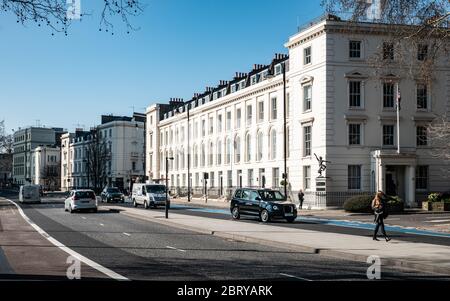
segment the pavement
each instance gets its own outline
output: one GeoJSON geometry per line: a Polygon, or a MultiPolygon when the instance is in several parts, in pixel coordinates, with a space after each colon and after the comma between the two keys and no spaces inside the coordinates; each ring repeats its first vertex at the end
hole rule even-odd
{"type": "MultiPolygon", "coordinates": [[[[391,226],[412,227],[416,229],[441,232],[446,233],[450,233],[450,212],[432,212],[426,211],[416,208],[406,209],[401,213],[392,213],[385,221],[386,225],[391,226]]],[[[299,211],[302,217],[309,218],[315,218],[323,220],[331,220],[353,222],[362,222],[371,223],[373,220],[373,214],[355,213],[350,213],[343,210],[336,209],[318,210],[303,209],[299,211]]],[[[187,198],[172,198],[172,203],[180,205],[192,206],[192,205],[206,208],[229,209],[229,202],[223,199],[211,199],[207,202],[203,199],[195,198],[191,199],[191,202],[187,202],[187,198]]]]}
{"type": "MultiPolygon", "coordinates": [[[[222,237],[183,226],[172,224],[175,215],[171,210],[169,224],[165,224],[164,210],[146,210],[142,208],[128,208],[129,204],[121,205],[101,205],[98,213],[80,213],[70,214],[63,211],[63,202],[60,198],[43,199],[43,204],[25,205],[20,206],[26,216],[47,233],[49,238],[59,241],[68,249],[78,253],[104,267],[132,280],[266,280],[314,281],[339,280],[367,280],[366,272],[369,265],[366,261],[358,261],[326,256],[312,252],[286,248],[277,243],[272,246],[267,244],[242,241],[241,236],[229,237],[222,237]]],[[[382,261],[382,280],[448,280],[449,277],[423,271],[394,268],[382,261]]],[[[224,220],[240,227],[240,235],[247,231],[266,232],[266,226],[250,221],[235,222],[224,220]],[[248,223],[255,227],[248,230],[248,223]]],[[[22,257],[36,276],[44,269],[41,265],[32,270],[33,262],[28,262],[28,257],[22,257]]],[[[22,246],[14,252],[24,252],[29,248],[26,237],[20,239],[22,246]]],[[[221,227],[222,221],[218,219],[206,218],[208,223],[215,222],[221,227]]],[[[201,219],[181,213],[179,219],[201,219]]],[[[285,236],[286,229],[278,229],[278,235],[285,236]]],[[[13,255],[9,254],[7,263],[14,266],[9,260],[13,255]]],[[[104,275],[100,275],[97,279],[104,279],[104,275]]],[[[6,196],[14,201],[14,196],[6,196]]],[[[21,216],[15,217],[20,220],[21,216]]]]}
{"type": "Polygon", "coordinates": [[[117,210],[122,214],[183,229],[188,229],[199,233],[208,234],[224,238],[247,242],[280,247],[291,250],[306,252],[364,262],[372,255],[379,256],[385,266],[410,268],[435,273],[450,275],[450,246],[400,240],[394,239],[389,242],[379,241],[374,241],[368,237],[326,232],[315,231],[292,227],[283,227],[271,224],[265,225],[258,223],[245,223],[237,221],[181,214],[171,212],[168,221],[164,217],[163,211],[145,210],[120,206],[108,206],[112,209],[117,210]]]}

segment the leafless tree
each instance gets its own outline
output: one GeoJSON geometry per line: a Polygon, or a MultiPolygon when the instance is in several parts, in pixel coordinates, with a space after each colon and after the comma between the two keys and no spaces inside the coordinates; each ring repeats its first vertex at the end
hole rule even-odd
{"type": "Polygon", "coordinates": [[[13,138],[11,134],[7,134],[5,129],[5,125],[4,120],[2,121],[0,121],[0,153],[6,153],[11,154],[13,151],[13,138]]]}
{"type": "Polygon", "coordinates": [[[45,187],[50,190],[54,190],[58,188],[59,188],[60,175],[59,172],[58,165],[46,165],[43,171],[42,178],[44,182],[44,187],[45,187]]]}
{"type": "Polygon", "coordinates": [[[426,81],[431,81],[433,71],[439,58],[448,58],[449,52],[449,33],[450,6],[448,0],[326,0],[322,0],[322,5],[328,13],[335,14],[353,23],[367,21],[382,24],[384,29],[383,33],[386,37],[386,41],[393,44],[395,60],[387,65],[383,55],[383,45],[380,45],[379,50],[368,59],[377,78],[382,74],[390,74],[391,70],[400,68],[407,71],[405,75],[411,78],[420,78],[426,81]],[[411,59],[419,55],[423,55],[422,60],[411,59]]]}
{"type": "MultiPolygon", "coordinates": [[[[77,2],[83,0],[72,0],[72,4],[67,0],[0,0],[0,11],[4,13],[9,13],[15,15],[17,19],[17,23],[27,24],[31,23],[35,24],[39,27],[43,26],[47,26],[56,32],[63,32],[67,34],[68,29],[72,21],[69,8],[77,2]]],[[[103,2],[103,7],[100,13],[99,30],[104,30],[113,34],[114,24],[113,18],[119,18],[125,25],[128,31],[137,29],[130,23],[130,18],[140,15],[143,11],[143,5],[140,0],[97,0],[103,2]]],[[[85,16],[93,14],[91,13],[81,13],[79,16],[81,20],[85,16]]]]}
{"type": "Polygon", "coordinates": [[[88,185],[92,184],[93,188],[97,190],[101,190],[107,182],[108,174],[108,165],[111,159],[110,147],[104,140],[100,138],[97,131],[93,129],[91,136],[91,140],[87,147],[86,159],[86,163],[88,180],[88,185]]]}
{"type": "MultiPolygon", "coordinates": [[[[450,162],[450,118],[445,116],[440,116],[435,118],[432,123],[428,126],[427,131],[427,137],[430,143],[430,155],[441,160],[441,162],[450,162]]],[[[450,177],[450,167],[445,164],[441,164],[441,170],[446,177],[450,177]]]]}

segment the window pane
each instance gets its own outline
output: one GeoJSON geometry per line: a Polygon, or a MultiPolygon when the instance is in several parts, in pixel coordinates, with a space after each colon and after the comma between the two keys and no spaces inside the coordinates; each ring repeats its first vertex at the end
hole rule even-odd
{"type": "Polygon", "coordinates": [[[361,189],[361,166],[359,165],[349,165],[348,168],[348,189],[361,189]]]}
{"type": "Polygon", "coordinates": [[[361,82],[359,81],[350,81],[349,84],[349,106],[352,107],[360,107],[361,105],[361,82]]]}
{"type": "Polygon", "coordinates": [[[394,145],[394,126],[392,125],[383,125],[383,145],[387,145],[390,146],[394,145]]]}
{"type": "Polygon", "coordinates": [[[417,87],[417,108],[420,109],[427,109],[427,86],[424,84],[418,84],[417,87]]]}
{"type": "Polygon", "coordinates": [[[349,144],[352,145],[360,145],[361,143],[361,132],[360,134],[361,125],[359,124],[349,124],[349,144]]]}
{"type": "Polygon", "coordinates": [[[383,107],[388,108],[393,108],[394,106],[394,84],[392,83],[384,83],[383,86],[383,107]]]}
{"type": "Polygon", "coordinates": [[[349,44],[349,57],[352,58],[360,58],[361,56],[361,42],[359,41],[350,41],[349,44]]]}

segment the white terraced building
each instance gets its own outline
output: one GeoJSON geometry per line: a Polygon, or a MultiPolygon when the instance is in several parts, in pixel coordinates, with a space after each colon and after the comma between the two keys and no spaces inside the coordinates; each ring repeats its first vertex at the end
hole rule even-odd
{"type": "Polygon", "coordinates": [[[143,181],[145,174],[145,157],[144,153],[145,139],[145,114],[134,113],[133,117],[102,115],[102,124],[89,131],[79,130],[75,133],[67,133],[61,137],[61,190],[68,190],[74,188],[102,188],[107,185],[117,187],[122,190],[129,190],[132,182],[143,181]],[[101,166],[97,168],[92,167],[96,160],[94,153],[105,158],[97,160],[101,166]]]}
{"type": "Polygon", "coordinates": [[[436,116],[450,112],[450,67],[447,55],[441,55],[435,63],[432,82],[410,75],[411,71],[399,66],[397,56],[401,51],[410,51],[402,55],[420,63],[431,46],[405,47],[389,40],[389,27],[372,23],[350,23],[330,15],[301,29],[285,43],[290,56],[279,55],[267,66],[255,65],[252,71],[245,74],[239,73],[229,82],[222,81],[217,87],[207,89],[187,102],[173,98],[169,104],[154,104],[147,108],[146,174],[152,181],[165,178],[165,157],[171,157],[168,173],[170,185],[184,189],[187,185],[189,152],[192,187],[203,187],[203,173],[209,174],[207,185],[209,194],[226,194],[228,188],[241,186],[280,187],[284,166],[283,138],[284,134],[283,87],[282,64],[286,63],[287,176],[291,198],[295,199],[299,188],[307,191],[304,206],[315,207],[341,206],[344,200],[352,195],[382,190],[392,195],[399,195],[411,206],[422,200],[428,192],[449,190],[450,183],[441,173],[441,165],[450,165],[431,156],[426,127],[436,116]],[[396,109],[397,91],[401,91],[402,105],[400,112],[400,141],[397,140],[396,109]],[[319,163],[314,154],[329,162],[322,177],[317,182],[326,186],[316,187],[319,163]],[[383,68],[374,68],[370,59],[380,53],[386,61],[383,68]],[[396,149],[400,142],[400,154],[396,149]]]}

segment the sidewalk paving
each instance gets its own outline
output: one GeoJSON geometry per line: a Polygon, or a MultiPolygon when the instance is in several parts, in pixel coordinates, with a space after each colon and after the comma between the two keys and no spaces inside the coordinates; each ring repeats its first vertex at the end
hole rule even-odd
{"type": "Polygon", "coordinates": [[[215,219],[203,217],[179,214],[170,212],[168,221],[164,217],[164,211],[154,210],[146,210],[116,206],[110,206],[110,208],[118,210],[123,214],[133,217],[205,234],[215,235],[219,237],[241,241],[256,243],[303,252],[307,252],[358,261],[366,262],[369,256],[375,255],[380,257],[383,265],[407,268],[446,275],[450,275],[450,247],[423,243],[416,243],[393,240],[389,242],[381,241],[373,241],[369,230],[367,237],[314,231],[295,228],[280,227],[275,225],[263,225],[259,223],[243,223],[238,221],[215,219]]]}
{"type": "MultiPolygon", "coordinates": [[[[438,231],[436,232],[450,233],[450,212],[432,212],[426,211],[416,208],[409,208],[401,213],[393,213],[386,219],[385,223],[390,226],[411,227],[421,230],[438,231]]],[[[340,209],[315,210],[303,209],[298,211],[301,217],[348,221],[352,222],[356,221],[372,223],[373,221],[373,214],[367,213],[350,213],[340,209]]],[[[209,200],[205,203],[204,199],[194,198],[189,202],[187,202],[187,198],[175,198],[171,200],[173,204],[188,206],[190,205],[195,206],[210,208],[224,209],[229,210],[229,202],[225,200],[209,200]]]]}

